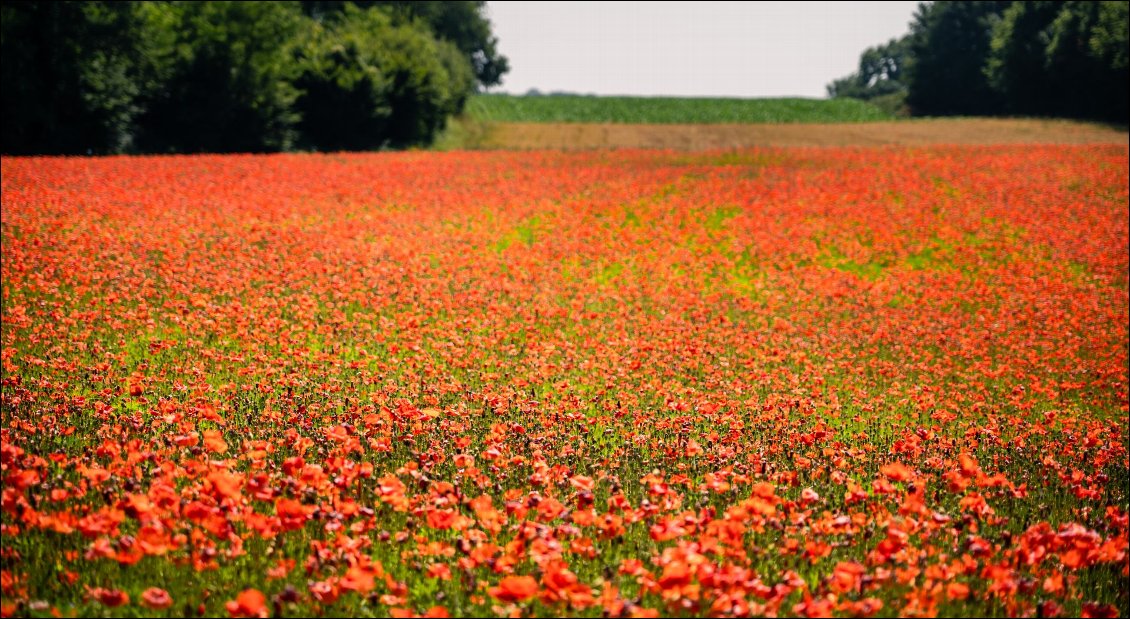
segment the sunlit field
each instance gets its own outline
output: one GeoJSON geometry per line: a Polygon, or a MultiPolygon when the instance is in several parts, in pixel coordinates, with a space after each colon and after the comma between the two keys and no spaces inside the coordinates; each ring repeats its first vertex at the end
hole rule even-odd
{"type": "Polygon", "coordinates": [[[8,615],[749,616],[1111,616],[1129,613],[1128,306],[1130,215],[1125,145],[782,149],[699,152],[623,151],[2,159],[2,609],[8,615]]]}

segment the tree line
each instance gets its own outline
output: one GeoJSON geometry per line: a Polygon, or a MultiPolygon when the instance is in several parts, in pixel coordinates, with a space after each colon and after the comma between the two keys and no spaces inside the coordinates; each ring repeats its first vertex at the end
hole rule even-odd
{"type": "Polygon", "coordinates": [[[1012,115],[1065,117],[1127,123],[1130,80],[1128,69],[1128,25],[1130,18],[1128,2],[1065,1],[940,1],[919,4],[907,35],[863,51],[857,72],[828,84],[829,96],[870,100],[892,111],[904,111],[914,115],[1012,115]]]}
{"type": "Polygon", "coordinates": [[[75,2],[5,1],[0,7],[0,55],[2,94],[0,151],[12,154],[263,152],[291,150],[355,150],[428,144],[477,89],[498,84],[508,69],[507,59],[499,53],[482,1],[366,2],[318,1],[289,2],[211,1],[75,2]]]}

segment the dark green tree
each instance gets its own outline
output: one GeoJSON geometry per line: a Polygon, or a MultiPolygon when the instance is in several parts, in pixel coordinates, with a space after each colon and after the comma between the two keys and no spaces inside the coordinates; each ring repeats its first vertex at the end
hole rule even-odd
{"type": "Polygon", "coordinates": [[[473,77],[468,60],[450,43],[434,39],[429,30],[414,21],[397,23],[387,8],[373,7],[362,9],[350,4],[332,19],[311,24],[297,52],[300,73],[295,83],[301,93],[295,107],[302,117],[299,127],[302,147],[323,150],[365,149],[388,146],[399,147],[429,143],[443,127],[449,115],[458,111],[473,88],[473,77]]]}
{"type": "Polygon", "coordinates": [[[290,51],[303,19],[297,2],[239,2],[185,2],[149,3],[149,20],[156,38],[154,56],[159,57],[163,85],[148,94],[145,112],[140,119],[139,143],[143,150],[161,152],[256,152],[286,150],[293,144],[298,116],[292,106],[299,93],[292,83],[298,72],[290,51]]]}
{"type": "Polygon", "coordinates": [[[142,94],[147,85],[143,25],[143,17],[137,4],[112,2],[4,2],[0,7],[0,71],[2,139],[2,152],[28,154],[73,154],[121,152],[132,147],[135,121],[142,109],[142,94]]]}
{"type": "Polygon", "coordinates": [[[502,76],[509,70],[508,59],[498,52],[498,40],[492,33],[492,27],[485,14],[486,4],[485,0],[456,0],[452,1],[423,0],[419,1],[394,1],[377,3],[389,5],[399,12],[420,20],[428,25],[439,40],[448,41],[469,58],[476,79],[483,88],[500,84],[502,76]]]}
{"type": "Polygon", "coordinates": [[[302,3],[305,13],[318,20],[331,20],[342,14],[346,5],[353,4],[360,8],[383,7],[390,9],[396,23],[401,24],[415,20],[423,23],[429,28],[436,39],[452,43],[470,62],[478,87],[488,87],[501,84],[501,78],[509,69],[508,59],[498,52],[498,41],[486,16],[486,2],[481,0],[436,1],[432,0],[410,1],[379,1],[307,0],[302,3]]]}
{"type": "Polygon", "coordinates": [[[989,82],[984,70],[991,46],[993,29],[1010,3],[997,1],[946,1],[920,4],[911,24],[909,51],[911,59],[906,68],[907,102],[915,115],[993,114],[1001,110],[1000,98],[989,82]]]}
{"type": "Polygon", "coordinates": [[[1124,2],[1015,2],[994,27],[991,51],[986,63],[986,74],[1008,113],[1093,118],[1126,121],[1129,73],[1126,60],[1128,3],[1124,2]]]}
{"type": "Polygon", "coordinates": [[[901,111],[906,94],[905,69],[909,59],[909,46],[907,37],[892,39],[884,44],[869,48],[861,54],[859,68],[856,72],[832,82],[826,87],[829,97],[845,97],[870,101],[889,111],[896,113],[901,111]]]}
{"type": "Polygon", "coordinates": [[[1046,52],[1051,36],[1050,30],[1059,12],[1059,2],[1045,1],[1015,2],[1003,13],[1001,19],[994,25],[989,52],[986,56],[984,70],[991,86],[999,95],[1003,111],[1014,114],[1049,114],[1054,106],[1051,100],[1054,96],[1052,85],[1047,83],[1046,52]]]}

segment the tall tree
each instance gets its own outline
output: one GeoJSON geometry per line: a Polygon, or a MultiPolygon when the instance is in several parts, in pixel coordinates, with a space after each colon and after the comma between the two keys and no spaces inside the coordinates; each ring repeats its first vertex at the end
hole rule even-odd
{"type": "Polygon", "coordinates": [[[907,101],[913,113],[920,115],[987,114],[998,112],[1001,106],[997,91],[992,88],[984,70],[986,60],[989,54],[994,26],[1008,7],[1010,2],[996,1],[946,1],[920,4],[911,25],[910,52],[912,59],[907,68],[907,101]]]}
{"type": "Polygon", "coordinates": [[[347,5],[352,4],[360,8],[385,7],[391,9],[394,19],[399,23],[416,20],[425,24],[437,39],[450,42],[466,57],[472,66],[477,83],[481,88],[501,84],[501,78],[509,69],[508,59],[498,51],[498,39],[493,35],[490,21],[486,16],[486,4],[484,0],[463,0],[443,1],[431,0],[409,1],[381,1],[307,0],[302,3],[305,12],[316,19],[332,19],[342,13],[347,5]]]}
{"type": "Polygon", "coordinates": [[[1127,113],[1128,72],[1126,59],[1128,6],[1126,2],[1014,2],[994,28],[991,51],[986,64],[986,73],[1009,113],[1098,118],[1126,121],[1127,113]]]}
{"type": "Polygon", "coordinates": [[[834,81],[827,88],[830,97],[846,97],[866,100],[906,91],[905,72],[909,57],[909,41],[907,37],[897,39],[892,39],[884,44],[868,48],[861,55],[858,70],[852,74],[834,81]]]}
{"type": "Polygon", "coordinates": [[[153,28],[162,38],[153,54],[162,58],[164,87],[151,92],[141,122],[139,140],[143,150],[181,152],[255,152],[285,150],[292,145],[299,116],[292,109],[299,92],[292,83],[298,72],[290,49],[301,25],[302,15],[297,2],[236,2],[184,2],[150,3],[150,19],[161,23],[153,28]]]}
{"type": "Polygon", "coordinates": [[[473,77],[469,63],[450,42],[434,40],[429,30],[413,22],[395,24],[389,10],[381,7],[358,8],[348,4],[334,19],[312,24],[298,53],[301,72],[295,84],[303,92],[296,103],[301,116],[301,146],[326,150],[338,150],[426,144],[442,129],[448,115],[457,111],[473,88],[473,77]]]}
{"type": "Polygon", "coordinates": [[[394,1],[379,3],[388,5],[428,24],[439,39],[451,42],[470,59],[477,81],[483,88],[500,84],[502,76],[509,70],[508,59],[498,52],[498,40],[492,33],[491,23],[486,16],[486,0],[422,0],[418,1],[394,1]]]}
{"type": "Polygon", "coordinates": [[[990,49],[985,58],[985,72],[990,84],[999,95],[1003,110],[1010,113],[1031,114],[1050,113],[1054,106],[1050,101],[1054,96],[1052,86],[1046,82],[1047,73],[1045,53],[1050,39],[1050,29],[1059,12],[1059,2],[1039,0],[1031,2],[1015,2],[1003,13],[1001,18],[994,26],[990,49]]]}
{"type": "Polygon", "coordinates": [[[2,151],[29,154],[48,153],[71,154],[119,152],[131,147],[135,120],[142,108],[141,95],[145,85],[143,19],[136,4],[111,2],[25,2],[0,3],[0,87],[2,91],[2,151]]]}

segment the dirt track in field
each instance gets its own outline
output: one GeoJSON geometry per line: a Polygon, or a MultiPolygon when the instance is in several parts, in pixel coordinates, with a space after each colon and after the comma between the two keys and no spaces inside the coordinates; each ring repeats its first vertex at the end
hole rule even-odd
{"type": "Polygon", "coordinates": [[[745,124],[677,125],[591,123],[495,123],[487,128],[478,147],[509,149],[554,149],[575,150],[609,148],[642,148],[694,150],[764,146],[851,146],[961,144],[1004,144],[1027,143],[1060,144],[1127,143],[1130,136],[1126,130],[1096,124],[1056,120],[1010,119],[928,119],[886,122],[841,124],[745,124]]]}

